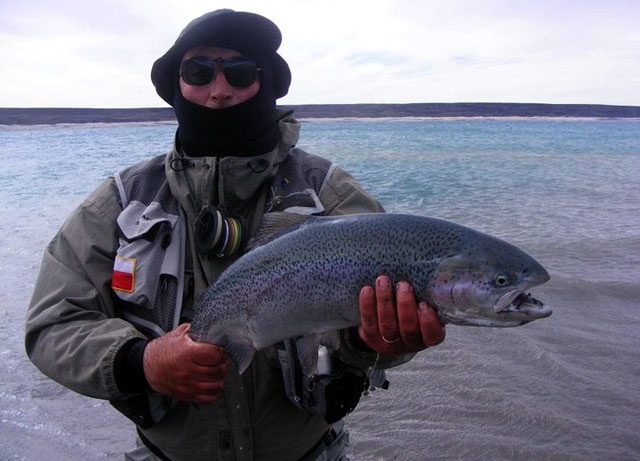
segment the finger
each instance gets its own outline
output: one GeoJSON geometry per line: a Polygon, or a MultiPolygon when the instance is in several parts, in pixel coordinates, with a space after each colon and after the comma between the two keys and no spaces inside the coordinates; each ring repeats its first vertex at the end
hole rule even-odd
{"type": "Polygon", "coordinates": [[[211,367],[223,364],[227,362],[227,357],[222,348],[213,344],[197,343],[191,348],[191,358],[193,362],[199,365],[211,367]]]}
{"type": "Polygon", "coordinates": [[[194,396],[198,395],[217,396],[223,392],[224,388],[224,381],[219,381],[214,383],[206,382],[194,383],[191,388],[190,393],[194,396]]]}
{"type": "Polygon", "coordinates": [[[418,351],[424,348],[418,317],[418,305],[412,288],[410,284],[404,281],[399,283],[397,287],[396,298],[397,312],[400,336],[402,340],[406,352],[413,352],[418,351]]]}
{"type": "Polygon", "coordinates": [[[194,363],[206,366],[215,366],[226,362],[227,358],[223,348],[217,345],[208,343],[194,341],[187,333],[190,326],[190,324],[184,324],[188,327],[183,331],[184,339],[189,346],[191,357],[194,363]]]}
{"type": "Polygon", "coordinates": [[[225,362],[224,364],[216,366],[198,366],[197,364],[193,371],[193,379],[197,381],[204,382],[216,382],[223,381],[227,374],[228,370],[228,366],[225,362]]]}
{"type": "Polygon", "coordinates": [[[176,390],[175,396],[179,401],[202,403],[209,403],[214,401],[224,392],[224,384],[221,382],[216,384],[210,383],[202,383],[192,384],[189,386],[183,386],[176,390]]]}
{"type": "Polygon", "coordinates": [[[423,344],[428,347],[437,345],[444,341],[446,333],[445,328],[441,323],[437,315],[436,311],[425,302],[420,302],[418,310],[418,316],[423,344]]]}
{"type": "Polygon", "coordinates": [[[378,324],[380,334],[387,344],[399,342],[400,338],[398,327],[398,322],[396,309],[394,303],[394,295],[390,280],[387,276],[379,276],[376,280],[376,287],[375,291],[377,302],[378,324]]]}
{"type": "Polygon", "coordinates": [[[175,336],[186,336],[190,327],[190,323],[182,323],[177,327],[169,333],[175,336]]]}
{"type": "Polygon", "coordinates": [[[198,404],[206,404],[215,402],[220,396],[222,392],[215,394],[201,394],[192,397],[187,400],[183,401],[192,402],[198,404]]]}
{"type": "Polygon", "coordinates": [[[378,319],[376,300],[374,289],[370,286],[366,286],[361,289],[359,297],[359,307],[360,317],[359,334],[361,339],[371,347],[370,343],[376,341],[379,336],[378,319]]]}

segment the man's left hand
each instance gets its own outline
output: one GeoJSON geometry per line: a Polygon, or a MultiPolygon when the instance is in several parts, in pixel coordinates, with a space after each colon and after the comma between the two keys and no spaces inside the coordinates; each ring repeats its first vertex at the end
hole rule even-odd
{"type": "Polygon", "coordinates": [[[434,309],[425,302],[417,302],[411,285],[404,281],[398,283],[395,292],[389,278],[383,275],[376,279],[375,288],[368,286],[362,287],[359,298],[360,322],[358,333],[360,337],[367,346],[380,354],[393,355],[416,352],[441,343],[445,338],[445,328],[440,322],[434,309]]]}

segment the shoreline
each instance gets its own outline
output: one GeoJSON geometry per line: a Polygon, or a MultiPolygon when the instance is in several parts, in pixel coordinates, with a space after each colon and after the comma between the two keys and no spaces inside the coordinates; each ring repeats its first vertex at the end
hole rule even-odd
{"type": "MultiPolygon", "coordinates": [[[[640,117],[577,117],[537,116],[526,117],[516,116],[506,116],[502,117],[492,116],[462,116],[420,117],[314,117],[296,118],[297,122],[306,123],[351,122],[367,123],[420,122],[476,122],[485,121],[522,122],[541,121],[562,123],[579,122],[604,122],[609,121],[640,122],[640,117]]],[[[126,121],[104,122],[83,122],[71,123],[67,122],[57,123],[35,124],[0,124],[0,132],[5,131],[40,130],[68,128],[72,129],[77,128],[89,129],[96,128],[110,128],[123,126],[163,126],[178,125],[176,120],[161,121],[126,121]]]]}
{"type": "MultiPolygon", "coordinates": [[[[416,103],[412,104],[365,104],[289,105],[279,106],[282,110],[294,110],[297,120],[377,120],[384,121],[400,119],[408,120],[497,119],[533,119],[537,118],[572,119],[640,119],[640,106],[626,106],[575,104],[501,103],[416,103]]],[[[17,126],[34,126],[104,124],[125,123],[177,123],[171,106],[160,108],[107,109],[93,108],[0,108],[0,126],[8,127],[17,126]]]]}

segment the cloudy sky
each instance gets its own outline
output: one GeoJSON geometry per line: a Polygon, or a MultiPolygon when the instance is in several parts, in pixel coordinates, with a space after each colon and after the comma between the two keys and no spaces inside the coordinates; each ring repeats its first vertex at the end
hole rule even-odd
{"type": "Polygon", "coordinates": [[[181,29],[192,19],[209,10],[225,7],[262,14],[276,22],[284,35],[280,52],[292,67],[293,81],[289,95],[279,101],[285,104],[388,102],[524,102],[640,105],[640,0],[255,0],[218,2],[195,0],[0,0],[0,107],[165,107],[148,78],[152,62],[171,46],[181,29]]]}

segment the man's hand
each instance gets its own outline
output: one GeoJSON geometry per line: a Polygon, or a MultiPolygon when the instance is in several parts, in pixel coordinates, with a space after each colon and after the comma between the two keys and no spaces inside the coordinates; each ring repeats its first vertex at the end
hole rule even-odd
{"type": "Polygon", "coordinates": [[[213,402],[223,390],[224,381],[228,368],[226,358],[222,348],[211,344],[195,342],[188,336],[189,324],[182,324],[175,329],[152,341],[146,346],[143,357],[144,373],[149,384],[154,391],[187,402],[204,403],[213,402]]]}
{"type": "Polygon", "coordinates": [[[442,342],[445,337],[445,328],[440,322],[434,309],[423,302],[417,303],[412,287],[407,281],[398,283],[395,294],[389,278],[385,276],[380,276],[376,279],[375,288],[367,285],[361,289],[359,300],[360,319],[359,336],[368,347],[381,354],[394,355],[419,351],[442,342]]]}

